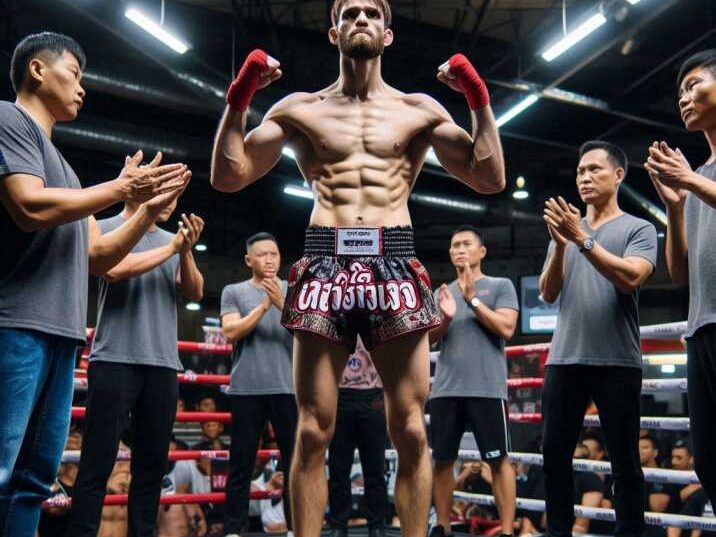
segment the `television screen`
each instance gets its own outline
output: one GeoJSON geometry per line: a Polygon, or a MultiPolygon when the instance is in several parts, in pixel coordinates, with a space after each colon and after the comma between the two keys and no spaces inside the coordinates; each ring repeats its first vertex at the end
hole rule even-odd
{"type": "Polygon", "coordinates": [[[543,301],[540,296],[539,287],[539,276],[525,276],[521,278],[521,330],[522,334],[553,334],[559,310],[559,298],[552,304],[543,301]]]}

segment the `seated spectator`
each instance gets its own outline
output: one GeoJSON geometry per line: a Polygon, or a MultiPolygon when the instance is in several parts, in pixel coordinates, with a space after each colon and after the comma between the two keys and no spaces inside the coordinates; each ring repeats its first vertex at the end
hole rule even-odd
{"type": "MultiPolygon", "coordinates": [[[[182,465],[180,471],[184,472],[189,471],[192,485],[191,493],[206,493],[225,490],[225,478],[224,474],[227,467],[227,460],[213,460],[207,457],[203,457],[197,462],[191,461],[193,466],[182,465]],[[215,487],[213,481],[222,481],[221,487],[215,487]],[[215,471],[215,467],[220,467],[219,471],[215,471]]],[[[202,424],[203,440],[194,446],[193,450],[227,450],[228,446],[221,441],[220,436],[224,426],[218,422],[208,422],[202,424]]],[[[210,535],[221,534],[223,526],[223,504],[203,504],[202,507],[210,535]]],[[[179,469],[179,465],[175,469],[179,469]]]]}
{"type": "MultiPolygon", "coordinates": [[[[646,510],[653,512],[665,512],[669,502],[669,495],[665,484],[646,481],[645,488],[646,510]]],[[[640,460],[642,468],[659,468],[657,461],[659,454],[655,438],[649,435],[640,436],[639,443],[640,460]]]]}
{"type": "MultiPolygon", "coordinates": [[[[481,494],[492,494],[492,475],[490,466],[486,462],[480,461],[465,461],[462,468],[455,480],[455,489],[453,490],[481,494]]],[[[483,506],[475,504],[467,504],[458,501],[453,503],[453,514],[460,518],[466,519],[472,517],[476,517],[488,520],[500,520],[495,506],[483,506]]]]}
{"type": "MultiPolygon", "coordinates": [[[[288,530],[283,508],[283,499],[281,497],[274,499],[259,500],[259,510],[264,532],[269,533],[286,533],[288,530]]],[[[269,491],[282,490],[284,485],[284,475],[282,471],[271,472],[262,472],[257,479],[252,482],[251,486],[251,490],[260,490],[269,491]]],[[[270,462],[266,467],[270,470],[270,462]]]]}
{"type": "MultiPolygon", "coordinates": [[[[207,526],[202,508],[197,504],[182,504],[180,505],[165,505],[159,507],[158,537],[184,537],[192,535],[203,536],[207,531],[207,526]]],[[[166,482],[162,494],[180,494],[193,493],[194,484],[197,489],[203,488],[201,482],[202,478],[194,461],[169,461],[169,472],[165,479],[166,482]]],[[[170,451],[187,450],[187,445],[173,438],[169,446],[170,451]]]]}
{"type": "MultiPolygon", "coordinates": [[[[599,430],[589,430],[584,433],[581,441],[583,445],[587,447],[589,454],[587,458],[592,461],[603,462],[608,460],[607,451],[599,430]]],[[[613,480],[610,472],[607,474],[596,472],[596,474],[601,480],[603,484],[603,497],[600,503],[599,507],[609,509],[613,509],[613,480]]],[[[591,532],[595,534],[606,535],[610,535],[614,534],[615,528],[614,522],[599,520],[593,520],[590,524],[591,532]]]]}
{"type": "MultiPolygon", "coordinates": [[[[604,483],[600,477],[594,472],[584,472],[580,471],[574,473],[574,504],[589,507],[600,507],[604,496],[604,483]]],[[[573,532],[578,533],[588,533],[590,528],[590,519],[579,517],[574,520],[573,532]]],[[[575,459],[588,459],[590,455],[589,447],[582,443],[578,443],[575,449],[574,456],[575,459]]]]}
{"type": "MultiPolygon", "coordinates": [[[[228,461],[216,461],[203,456],[196,464],[198,471],[206,482],[206,492],[225,490],[225,481],[228,470],[228,461]]],[[[228,450],[229,446],[220,439],[223,429],[223,424],[219,422],[205,422],[201,424],[202,434],[202,440],[193,446],[194,450],[204,451],[219,450],[228,450]]],[[[204,505],[204,513],[208,527],[223,527],[223,516],[224,508],[223,504],[204,505]]]]}
{"type": "MultiPolygon", "coordinates": [[[[127,505],[117,505],[115,506],[104,506],[102,510],[102,517],[98,533],[98,537],[123,537],[127,535],[128,525],[128,510],[127,505]]],[[[128,494],[131,477],[129,461],[117,461],[107,482],[107,495],[124,495],[128,494]]],[[[127,449],[126,445],[120,443],[120,449],[127,449]]]]}
{"type": "MultiPolygon", "coordinates": [[[[529,465],[522,463],[512,463],[515,469],[516,479],[516,497],[523,498],[545,500],[543,472],[541,466],[529,465]]],[[[523,537],[542,533],[546,525],[546,517],[544,513],[519,509],[517,511],[516,528],[519,536],[523,537]]]]}
{"type": "MultiPolygon", "coordinates": [[[[667,507],[667,512],[677,514],[686,514],[699,510],[703,511],[703,507],[699,507],[701,493],[692,500],[690,498],[703,489],[700,484],[691,484],[687,485],[675,484],[665,484],[671,498],[667,507]]],[[[671,451],[671,468],[675,470],[686,471],[692,471],[694,467],[693,455],[689,441],[686,439],[681,439],[676,441],[671,451]]],[[[668,537],[688,537],[694,534],[689,530],[684,530],[674,527],[667,527],[667,533],[668,537]]]]}
{"type": "Polygon", "coordinates": [[[201,451],[208,450],[227,450],[229,446],[220,439],[224,431],[223,423],[214,421],[201,423],[202,439],[192,447],[192,449],[201,451]]]}
{"type": "MultiPolygon", "coordinates": [[[[60,507],[43,510],[40,517],[38,532],[39,537],[68,537],[69,515],[70,509],[69,505],[65,507],[60,507]]],[[[51,488],[51,497],[71,498],[78,470],[78,463],[61,463],[57,478],[51,488]]],[[[70,429],[64,450],[81,451],[82,441],[82,430],[77,424],[73,424],[70,429]]]]}
{"type": "MultiPolygon", "coordinates": [[[[684,503],[680,514],[689,516],[702,517],[709,517],[713,518],[714,513],[706,491],[701,487],[688,496],[684,503]]],[[[679,528],[668,527],[668,537],[712,537],[716,536],[716,532],[712,532],[701,530],[683,530],[679,528]]]]}
{"type": "MultiPolygon", "coordinates": [[[[673,446],[671,452],[671,468],[675,470],[686,471],[694,471],[694,459],[688,439],[680,439],[673,446]]],[[[685,502],[691,494],[700,489],[702,485],[696,484],[683,485],[677,484],[666,485],[670,498],[667,512],[677,514],[681,512],[685,502]]]]}
{"type": "Polygon", "coordinates": [[[217,412],[217,406],[215,398],[209,394],[203,394],[198,401],[195,406],[196,411],[201,412],[217,412]]]}

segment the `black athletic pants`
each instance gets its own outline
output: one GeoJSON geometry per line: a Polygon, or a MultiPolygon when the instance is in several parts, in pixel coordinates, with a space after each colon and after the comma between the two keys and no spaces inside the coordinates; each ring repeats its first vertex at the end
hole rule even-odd
{"type": "Polygon", "coordinates": [[[550,537],[572,536],[574,493],[572,459],[575,446],[581,432],[584,415],[591,398],[597,404],[601,426],[611,463],[614,482],[614,505],[616,512],[615,535],[620,536],[640,536],[644,528],[644,479],[640,464],[638,445],[640,422],[641,368],[609,366],[551,365],[546,368],[542,400],[544,473],[546,500],[547,532],[550,537]]]}
{"type": "Polygon", "coordinates": [[[289,530],[291,526],[289,491],[289,473],[294,445],[297,420],[297,409],[294,394],[274,394],[270,395],[230,395],[232,419],[229,475],[227,483],[227,500],[225,506],[225,534],[242,533],[248,525],[248,515],[250,488],[259,441],[268,420],[272,424],[281,456],[281,467],[284,473],[283,506],[289,530]]]}
{"type": "Polygon", "coordinates": [[[693,446],[696,472],[713,505],[716,505],[716,429],[714,425],[714,416],[716,416],[716,323],[701,327],[692,337],[687,339],[687,364],[688,398],[691,437],[693,446]]]}
{"type": "Polygon", "coordinates": [[[101,519],[102,507],[108,479],[114,467],[120,439],[123,432],[130,430],[132,455],[128,510],[128,537],[154,537],[162,480],[167,471],[168,452],[176,411],[178,392],[177,371],[169,368],[153,366],[94,361],[89,364],[87,409],[83,427],[83,444],[77,479],[74,487],[69,535],[73,537],[96,537],[101,519]]]}
{"type": "Polygon", "coordinates": [[[329,450],[329,495],[330,513],[328,519],[333,527],[346,528],[351,515],[352,502],[350,472],[354,459],[354,450],[358,447],[363,473],[365,494],[364,498],[365,514],[369,527],[382,527],[386,516],[387,502],[387,487],[385,477],[385,450],[387,437],[383,393],[382,389],[363,390],[362,389],[340,389],[335,432],[329,450]]]}

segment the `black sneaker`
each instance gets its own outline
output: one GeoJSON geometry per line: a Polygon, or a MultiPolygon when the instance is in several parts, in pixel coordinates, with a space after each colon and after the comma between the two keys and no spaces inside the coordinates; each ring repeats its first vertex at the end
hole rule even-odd
{"type": "Polygon", "coordinates": [[[333,528],[330,534],[329,533],[330,537],[348,537],[348,533],[347,529],[343,528],[333,528]]]}
{"type": "Polygon", "coordinates": [[[449,537],[453,534],[449,532],[449,534],[445,532],[445,528],[441,525],[437,524],[437,525],[433,526],[429,534],[429,537],[449,537]]]}
{"type": "Polygon", "coordinates": [[[377,526],[369,528],[368,537],[385,537],[384,528],[380,526],[377,526]]]}

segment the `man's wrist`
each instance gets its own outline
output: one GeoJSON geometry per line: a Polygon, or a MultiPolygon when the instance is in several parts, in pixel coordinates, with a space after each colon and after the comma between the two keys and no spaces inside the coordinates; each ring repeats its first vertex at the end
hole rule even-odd
{"type": "Polygon", "coordinates": [[[681,187],[686,190],[691,191],[695,190],[699,185],[701,179],[699,175],[693,171],[690,171],[680,178],[681,187]]]}
{"type": "Polygon", "coordinates": [[[107,183],[110,189],[112,194],[112,198],[118,201],[125,202],[130,199],[129,190],[127,189],[124,181],[118,177],[112,180],[107,183]]]}
{"type": "Polygon", "coordinates": [[[586,240],[591,237],[585,233],[581,232],[575,236],[572,240],[572,242],[576,244],[577,246],[581,248],[586,240]]]}
{"type": "Polygon", "coordinates": [[[155,223],[161,211],[160,209],[152,208],[144,204],[140,204],[135,214],[139,216],[139,218],[146,221],[151,224],[155,223]]]}
{"type": "Polygon", "coordinates": [[[667,216],[668,220],[682,221],[684,217],[684,208],[685,204],[683,202],[675,204],[666,204],[667,216]]]}

